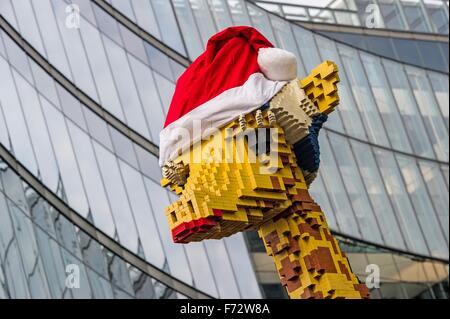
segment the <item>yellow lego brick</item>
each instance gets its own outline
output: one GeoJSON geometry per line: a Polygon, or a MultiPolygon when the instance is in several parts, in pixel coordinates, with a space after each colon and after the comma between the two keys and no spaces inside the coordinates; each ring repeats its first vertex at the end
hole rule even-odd
{"type": "Polygon", "coordinates": [[[339,102],[337,83],[339,82],[338,69],[337,65],[330,61],[325,61],[314,69],[312,71],[306,78],[299,81],[306,94],[318,107],[320,112],[328,114],[332,112],[339,102]]]}

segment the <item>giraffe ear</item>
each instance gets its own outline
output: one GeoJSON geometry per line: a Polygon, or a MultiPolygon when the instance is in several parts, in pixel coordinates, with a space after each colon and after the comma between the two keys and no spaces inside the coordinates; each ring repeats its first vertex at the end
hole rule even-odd
{"type": "Polygon", "coordinates": [[[297,63],[295,55],[293,53],[277,48],[260,48],[258,52],[258,56],[257,61],[260,68],[263,73],[269,80],[278,81],[289,81],[295,79],[297,75],[297,63]]]}

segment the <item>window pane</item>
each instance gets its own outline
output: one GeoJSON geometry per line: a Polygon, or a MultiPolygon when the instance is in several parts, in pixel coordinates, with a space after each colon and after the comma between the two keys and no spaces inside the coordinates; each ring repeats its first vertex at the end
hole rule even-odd
{"type": "Polygon", "coordinates": [[[356,220],[365,238],[373,242],[383,243],[378,224],[371,206],[366,192],[354,160],[352,152],[346,138],[332,133],[326,134],[328,135],[330,143],[333,149],[337,164],[341,173],[345,188],[356,216],[356,220]]]}
{"type": "Polygon", "coordinates": [[[431,84],[442,114],[444,118],[444,121],[448,129],[449,121],[449,76],[433,72],[426,72],[428,73],[431,84]]]}
{"type": "Polygon", "coordinates": [[[421,113],[425,123],[425,126],[429,134],[434,149],[438,159],[444,161],[448,161],[449,157],[449,142],[448,131],[442,119],[442,116],[435,102],[435,98],[427,77],[425,75],[424,71],[410,67],[406,67],[407,74],[408,74],[412,89],[421,113]]]}
{"type": "Polygon", "coordinates": [[[332,205],[336,214],[337,222],[339,228],[343,233],[359,237],[361,236],[359,229],[359,227],[356,222],[354,213],[349,201],[348,195],[342,182],[336,162],[332,154],[332,150],[325,134],[320,134],[321,164],[319,172],[322,177],[332,205]]]}
{"type": "MultiPolygon", "coordinates": [[[[347,78],[347,76],[342,67],[339,72],[340,82],[338,87],[339,89],[340,104],[335,113],[339,112],[344,123],[347,132],[351,136],[366,140],[365,130],[362,124],[359,112],[352,97],[350,82],[347,78]]],[[[315,35],[322,60],[330,60],[335,62],[339,66],[343,65],[340,58],[334,43],[328,39],[315,35]]],[[[333,117],[328,120],[332,121],[333,117]]]]}
{"type": "Polygon", "coordinates": [[[68,122],[68,126],[79,166],[86,190],[86,194],[88,198],[95,225],[110,236],[114,238],[115,228],[111,212],[110,213],[109,201],[106,195],[102,180],[100,176],[96,158],[93,151],[91,142],[88,136],[76,126],[68,122]]]}
{"type": "Polygon", "coordinates": [[[423,122],[422,121],[422,117],[419,112],[415,100],[408,84],[408,80],[402,66],[396,63],[384,60],[382,62],[385,68],[386,73],[390,75],[388,78],[395,100],[403,119],[407,133],[414,142],[412,146],[414,148],[415,154],[427,157],[434,158],[433,154],[432,146],[430,142],[423,122]]]}
{"type": "Polygon", "coordinates": [[[397,157],[402,174],[406,185],[406,189],[409,194],[415,210],[418,220],[422,229],[432,256],[448,258],[448,246],[445,245],[446,241],[444,238],[433,207],[424,184],[423,185],[422,177],[418,169],[416,161],[414,159],[398,155],[397,157]]]}
{"type": "Polygon", "coordinates": [[[353,140],[351,143],[360,172],[367,191],[373,206],[385,241],[388,246],[404,249],[406,248],[396,216],[386,192],[382,178],[377,167],[377,164],[369,145],[354,141],[353,140]]]}
{"type": "Polygon", "coordinates": [[[361,56],[362,61],[368,75],[368,79],[370,83],[375,100],[382,118],[382,120],[387,131],[391,144],[394,149],[401,150],[407,152],[412,152],[412,150],[398,110],[390,88],[382,65],[379,58],[368,54],[362,53],[361,56]]]}
{"type": "Polygon", "coordinates": [[[440,224],[444,230],[444,235],[448,243],[449,233],[449,195],[447,186],[443,176],[442,175],[438,165],[430,162],[424,161],[420,161],[420,167],[424,180],[426,187],[427,187],[439,219],[440,224]]]}
{"type": "Polygon", "coordinates": [[[409,249],[415,252],[427,255],[429,253],[420,228],[407,192],[400,172],[396,163],[394,156],[389,152],[378,149],[374,150],[379,167],[388,193],[394,206],[402,228],[403,234],[409,249]]]}
{"type": "Polygon", "coordinates": [[[380,145],[387,146],[389,145],[385,131],[368,83],[365,74],[365,72],[359,59],[358,53],[356,50],[340,45],[338,47],[344,64],[344,68],[348,77],[352,89],[354,94],[356,104],[362,116],[366,131],[370,140],[374,143],[380,145]]]}
{"type": "Polygon", "coordinates": [[[138,245],[138,236],[134,220],[125,190],[119,169],[116,157],[104,148],[95,142],[93,142],[96,156],[100,164],[101,174],[103,178],[117,230],[120,242],[127,248],[136,253],[138,245]]]}

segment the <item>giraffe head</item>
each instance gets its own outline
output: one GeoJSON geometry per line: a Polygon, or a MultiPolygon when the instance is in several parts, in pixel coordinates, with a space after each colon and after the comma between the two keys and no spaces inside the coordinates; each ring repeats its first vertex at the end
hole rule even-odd
{"type": "Polygon", "coordinates": [[[168,206],[165,211],[174,241],[184,243],[206,239],[220,239],[241,231],[258,229],[261,224],[289,210],[296,198],[304,196],[310,183],[315,179],[319,165],[318,133],[328,115],[339,102],[336,85],[339,80],[337,67],[332,61],[325,61],[317,67],[303,80],[296,79],[286,84],[280,92],[258,110],[243,115],[218,129],[210,139],[201,140],[190,147],[190,151],[182,154],[177,158],[164,164],[161,185],[168,188],[179,195],[179,199],[168,206]]]}

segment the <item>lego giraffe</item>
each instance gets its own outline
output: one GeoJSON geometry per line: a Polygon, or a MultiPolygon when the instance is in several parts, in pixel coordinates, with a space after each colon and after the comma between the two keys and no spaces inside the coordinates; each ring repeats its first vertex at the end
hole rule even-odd
{"type": "Polygon", "coordinates": [[[268,255],[272,256],[282,284],[291,298],[345,298],[360,299],[369,297],[367,287],[360,283],[352,271],[345,255],[340,249],[326,222],[325,215],[309,195],[308,188],[315,177],[314,167],[318,167],[319,158],[317,136],[323,122],[339,102],[336,85],[339,80],[337,66],[329,61],[325,61],[311,72],[305,79],[291,81],[268,103],[260,109],[242,116],[221,128],[214,138],[195,143],[190,150],[164,166],[161,186],[171,188],[180,198],[166,208],[166,214],[174,241],[182,243],[207,239],[219,239],[241,231],[257,230],[264,243],[268,255]],[[270,149],[264,153],[256,146],[263,135],[270,136],[270,149]],[[254,130],[257,139],[250,138],[247,133],[254,130]],[[194,160],[200,154],[201,161],[194,160]]]}

